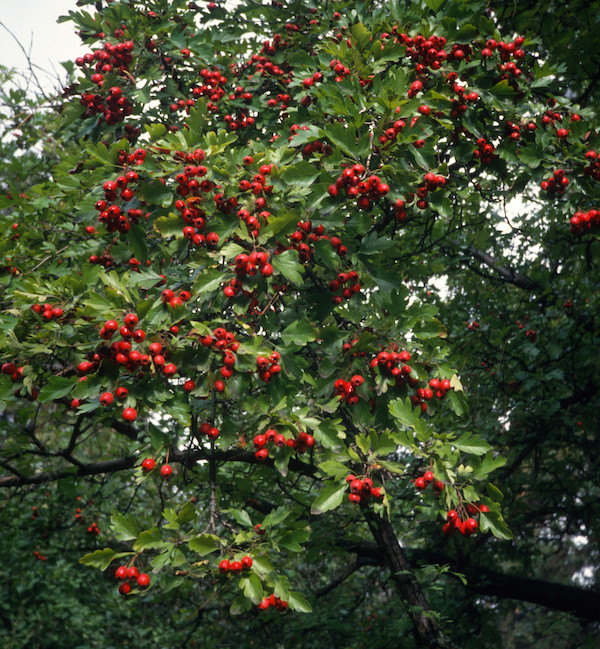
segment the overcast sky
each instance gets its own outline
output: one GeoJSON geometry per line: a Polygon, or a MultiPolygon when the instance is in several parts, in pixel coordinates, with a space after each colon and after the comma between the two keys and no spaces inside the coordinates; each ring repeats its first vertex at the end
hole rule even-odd
{"type": "MultiPolygon", "coordinates": [[[[80,38],[75,34],[74,23],[57,24],[58,16],[68,14],[69,10],[76,10],[76,0],[0,0],[0,64],[22,70],[27,69],[27,59],[15,40],[2,25],[6,26],[17,38],[26,51],[30,52],[31,60],[46,72],[37,71],[39,79],[47,90],[54,89],[57,73],[64,79],[64,69],[59,65],[61,61],[72,60],[86,51],[80,44],[80,38]]],[[[93,11],[93,5],[89,10],[93,11]]]]}

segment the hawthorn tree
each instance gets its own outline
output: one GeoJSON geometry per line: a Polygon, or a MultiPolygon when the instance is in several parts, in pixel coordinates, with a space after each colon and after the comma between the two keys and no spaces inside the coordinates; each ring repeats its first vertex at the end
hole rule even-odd
{"type": "Polygon", "coordinates": [[[8,595],[0,613],[6,646],[19,646],[30,633],[41,646],[136,646],[151,633],[156,644],[315,646],[507,647],[554,624],[550,647],[567,646],[575,633],[592,647],[597,638],[598,594],[568,582],[586,566],[583,543],[597,555],[595,318],[598,211],[593,203],[600,172],[594,111],[561,94],[561,71],[533,35],[501,31],[504,20],[481,3],[435,0],[412,2],[313,1],[214,3],[173,1],[85,2],[69,15],[90,52],[66,66],[71,77],[53,116],[22,91],[4,95],[1,304],[2,514],[15,541],[2,545],[8,595]],[[514,598],[552,611],[506,622],[515,610],[514,598]],[[151,616],[166,618],[162,629],[150,624],[151,616]]]}

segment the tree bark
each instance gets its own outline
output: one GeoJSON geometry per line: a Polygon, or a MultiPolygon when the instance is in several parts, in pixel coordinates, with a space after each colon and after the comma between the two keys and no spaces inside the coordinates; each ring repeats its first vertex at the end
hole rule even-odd
{"type": "Polygon", "coordinates": [[[425,649],[457,649],[456,645],[442,632],[435,618],[429,608],[424,592],[415,576],[390,522],[386,519],[371,511],[364,512],[371,531],[383,558],[391,570],[391,575],[397,590],[404,603],[413,625],[413,632],[417,647],[425,649]]]}

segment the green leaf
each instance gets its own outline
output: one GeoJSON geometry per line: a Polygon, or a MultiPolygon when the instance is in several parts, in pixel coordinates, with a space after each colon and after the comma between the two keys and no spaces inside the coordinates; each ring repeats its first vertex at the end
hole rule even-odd
{"type": "Polygon", "coordinates": [[[323,462],[318,465],[319,469],[327,475],[332,477],[337,480],[345,478],[345,476],[349,474],[348,468],[342,463],[334,459],[330,459],[323,462]]]}
{"type": "Polygon", "coordinates": [[[440,7],[444,4],[445,0],[425,0],[425,4],[436,14],[440,7]]]}
{"type": "Polygon", "coordinates": [[[91,553],[85,555],[79,559],[79,563],[104,570],[108,567],[111,562],[117,555],[115,551],[108,547],[103,549],[99,549],[91,553]]]}
{"type": "Polygon", "coordinates": [[[511,97],[514,96],[515,92],[511,85],[509,83],[506,79],[497,83],[487,91],[495,96],[501,98],[511,97]]]}
{"type": "Polygon", "coordinates": [[[302,276],[304,272],[304,268],[298,260],[296,251],[292,250],[287,250],[280,254],[272,256],[272,265],[275,271],[283,276],[295,285],[302,285],[303,281],[302,276]]]}
{"type": "Polygon", "coordinates": [[[418,411],[412,407],[410,399],[408,397],[403,400],[398,398],[391,401],[388,406],[390,414],[402,424],[409,427],[414,427],[418,418],[418,411]]]}
{"type": "Polygon", "coordinates": [[[291,514],[290,510],[286,507],[280,506],[275,509],[265,516],[261,524],[261,528],[266,529],[276,526],[287,518],[291,514]]]}
{"type": "Polygon", "coordinates": [[[262,600],[263,594],[262,584],[260,579],[256,573],[252,573],[248,575],[243,575],[240,579],[239,585],[246,597],[256,604],[262,600]]]}
{"type": "Polygon", "coordinates": [[[160,548],[164,547],[165,543],[163,540],[162,535],[159,528],[155,527],[148,530],[142,531],[133,545],[133,549],[137,552],[147,549],[160,548]]]}
{"type": "Polygon", "coordinates": [[[474,455],[483,455],[491,450],[492,448],[483,438],[473,435],[470,433],[465,433],[452,443],[455,447],[464,452],[474,455]]]}
{"type": "Polygon", "coordinates": [[[236,596],[233,600],[229,611],[231,615],[240,615],[240,614],[251,610],[252,606],[252,601],[248,598],[241,594],[236,596]]]}
{"type": "Polygon", "coordinates": [[[160,233],[162,237],[169,237],[177,235],[182,235],[184,224],[180,217],[176,214],[170,213],[169,216],[161,216],[154,221],[154,228],[160,233]]]}
{"type": "Polygon", "coordinates": [[[289,607],[293,610],[304,613],[312,613],[312,607],[309,601],[300,593],[296,591],[289,591],[287,600],[289,607]]]}
{"type": "Polygon", "coordinates": [[[38,402],[43,403],[61,398],[70,393],[77,384],[74,380],[69,378],[56,376],[50,376],[47,384],[40,391],[38,397],[38,402]]]}
{"type": "Polygon", "coordinates": [[[490,531],[496,538],[508,540],[513,539],[513,534],[498,511],[491,510],[488,512],[480,512],[480,528],[483,533],[490,531]]]}
{"type": "Polygon", "coordinates": [[[279,540],[278,544],[291,552],[298,553],[303,551],[303,545],[308,539],[310,535],[310,529],[297,529],[286,532],[279,540]]]}
{"type": "Polygon", "coordinates": [[[144,265],[148,259],[148,248],[146,242],[147,234],[145,230],[138,225],[133,224],[130,229],[128,236],[130,245],[134,253],[136,259],[144,265]]]}
{"type": "Polygon", "coordinates": [[[151,205],[162,207],[166,207],[170,206],[173,200],[173,190],[165,184],[154,179],[152,182],[141,184],[138,191],[145,202],[151,205]]]}
{"type": "Polygon", "coordinates": [[[190,539],[188,543],[189,548],[201,556],[207,555],[219,549],[221,544],[219,537],[213,534],[201,534],[190,539]]]}
{"type": "Polygon", "coordinates": [[[232,509],[228,513],[241,525],[247,527],[253,527],[252,521],[247,511],[246,510],[232,509]]]}
{"type": "Polygon", "coordinates": [[[115,534],[118,540],[125,541],[129,541],[135,539],[139,536],[139,531],[136,519],[133,515],[129,514],[125,515],[116,512],[111,515],[111,528],[115,534]]]}
{"type": "Polygon", "coordinates": [[[287,185],[299,187],[309,187],[316,179],[320,173],[319,168],[304,160],[302,160],[294,164],[284,167],[280,175],[281,180],[287,184],[287,185]]]}
{"type": "Polygon", "coordinates": [[[338,507],[343,501],[344,494],[346,490],[346,486],[345,482],[341,484],[337,482],[326,482],[311,507],[311,514],[318,515],[330,510],[338,507]]]}
{"type": "Polygon", "coordinates": [[[264,579],[274,572],[274,568],[272,564],[266,557],[262,556],[254,556],[252,568],[253,572],[256,572],[261,579],[264,579]]]}
{"type": "Polygon", "coordinates": [[[289,345],[297,345],[302,347],[306,345],[307,343],[315,340],[317,336],[317,329],[306,319],[302,319],[295,321],[283,330],[282,337],[284,344],[289,345]]]}
{"type": "Polygon", "coordinates": [[[352,27],[352,34],[353,40],[357,43],[359,50],[364,50],[368,45],[371,39],[371,33],[364,24],[360,23],[355,23],[352,27]]]}

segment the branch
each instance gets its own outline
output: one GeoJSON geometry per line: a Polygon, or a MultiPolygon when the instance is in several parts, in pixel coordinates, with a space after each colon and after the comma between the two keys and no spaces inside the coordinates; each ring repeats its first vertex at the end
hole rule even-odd
{"type": "Polygon", "coordinates": [[[387,564],[392,573],[391,577],[405,605],[413,626],[413,633],[417,647],[425,649],[456,649],[456,645],[442,632],[437,622],[430,611],[423,589],[415,576],[390,522],[372,511],[366,509],[365,514],[367,521],[377,545],[383,562],[387,564]]]}
{"type": "Polygon", "coordinates": [[[502,280],[523,289],[544,288],[541,284],[533,280],[527,276],[499,262],[493,257],[482,250],[471,247],[467,249],[467,253],[491,268],[496,271],[502,280]]]}
{"type": "MultiPolygon", "coordinates": [[[[69,476],[77,476],[81,477],[112,473],[133,468],[138,460],[139,456],[128,456],[121,458],[101,462],[81,463],[71,457],[67,458],[77,466],[66,466],[55,470],[38,473],[30,476],[16,475],[0,478],[0,488],[20,487],[21,486],[48,483],[69,476]]],[[[259,460],[253,452],[232,449],[223,451],[214,451],[210,456],[204,448],[183,451],[171,450],[169,457],[170,461],[180,463],[186,466],[192,466],[201,460],[207,460],[211,458],[219,462],[241,462],[247,464],[259,464],[273,466],[275,461],[270,458],[266,460],[259,460]]],[[[290,470],[308,476],[314,476],[317,471],[316,467],[291,457],[289,464],[290,470]]]]}
{"type": "MultiPolygon", "coordinates": [[[[466,588],[471,592],[487,596],[525,601],[551,609],[567,612],[585,620],[600,622],[600,592],[570,585],[517,575],[507,574],[476,564],[465,565],[464,561],[431,551],[416,549],[406,549],[405,552],[411,562],[447,564],[453,569],[464,574],[467,578],[466,588]]],[[[354,553],[366,563],[373,565],[381,565],[385,561],[381,549],[377,544],[368,542],[348,543],[341,541],[339,545],[350,552],[354,553]]]]}

